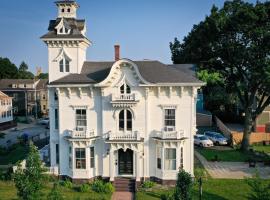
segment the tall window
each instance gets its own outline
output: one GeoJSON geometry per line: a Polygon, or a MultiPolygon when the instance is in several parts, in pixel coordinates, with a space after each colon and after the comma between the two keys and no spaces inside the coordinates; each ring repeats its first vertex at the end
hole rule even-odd
{"type": "Polygon", "coordinates": [[[59,164],[59,144],[56,144],[56,164],[59,164]]]}
{"type": "Polygon", "coordinates": [[[131,131],[132,129],[132,113],[128,110],[121,110],[119,114],[119,130],[124,131],[131,131]]]}
{"type": "Polygon", "coordinates": [[[59,63],[60,72],[70,72],[70,61],[68,59],[64,58],[60,60],[59,63]]]}
{"type": "Polygon", "coordinates": [[[174,148],[166,148],[165,151],[165,169],[168,170],[176,170],[176,149],[174,148]]]}
{"type": "Polygon", "coordinates": [[[180,168],[183,169],[183,147],[181,147],[180,152],[180,168]]]}
{"type": "Polygon", "coordinates": [[[162,164],[162,148],[161,147],[157,147],[157,168],[160,169],[161,169],[161,164],[162,166],[161,162],[162,164]]]}
{"type": "Polygon", "coordinates": [[[55,129],[58,129],[59,127],[59,122],[58,109],[55,109],[55,129]]]}
{"type": "Polygon", "coordinates": [[[164,118],[165,122],[164,120],[165,127],[165,131],[174,131],[175,129],[175,109],[165,109],[165,116],[164,118]]]}
{"type": "Polygon", "coordinates": [[[120,93],[123,94],[130,94],[131,92],[130,86],[126,85],[128,84],[123,84],[120,88],[120,93]]]}
{"type": "Polygon", "coordinates": [[[76,169],[86,169],[86,161],[85,148],[75,148],[75,155],[76,165],[76,169]]]}
{"type": "Polygon", "coordinates": [[[90,147],[90,168],[94,168],[95,166],[95,162],[94,151],[94,147],[90,147]]]}
{"type": "Polygon", "coordinates": [[[87,125],[86,113],[86,109],[77,109],[76,112],[76,130],[81,131],[85,130],[87,125]]]}
{"type": "Polygon", "coordinates": [[[69,168],[71,169],[73,164],[72,161],[72,148],[73,147],[69,146],[69,168]]]}

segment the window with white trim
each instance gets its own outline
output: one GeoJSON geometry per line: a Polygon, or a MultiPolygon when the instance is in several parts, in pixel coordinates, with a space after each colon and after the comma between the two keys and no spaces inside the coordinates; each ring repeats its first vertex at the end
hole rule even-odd
{"type": "Polygon", "coordinates": [[[86,169],[86,159],[85,148],[75,148],[75,155],[76,165],[76,169],[86,169]]]}
{"type": "Polygon", "coordinates": [[[87,122],[86,113],[86,109],[76,109],[76,129],[77,131],[81,131],[86,130],[87,122]]]}
{"type": "Polygon", "coordinates": [[[126,110],[121,110],[119,114],[119,130],[122,131],[131,131],[132,129],[132,115],[131,111],[124,109],[126,110]]]}
{"type": "Polygon", "coordinates": [[[161,147],[157,147],[157,168],[160,169],[162,168],[162,148],[161,147]]]}
{"type": "Polygon", "coordinates": [[[60,60],[59,63],[59,68],[60,72],[70,72],[70,61],[66,58],[64,58],[60,60]]]}
{"type": "Polygon", "coordinates": [[[165,124],[164,130],[167,131],[175,131],[175,109],[165,109],[164,112],[165,113],[164,120],[164,126],[165,124]]]}
{"type": "Polygon", "coordinates": [[[126,84],[123,84],[120,88],[120,93],[123,94],[130,94],[131,92],[130,86],[126,84]]]}
{"type": "Polygon", "coordinates": [[[90,147],[90,168],[94,168],[95,166],[95,160],[94,151],[94,147],[90,147]]]}
{"type": "Polygon", "coordinates": [[[180,169],[183,169],[183,147],[181,147],[180,150],[180,169]]]}
{"type": "Polygon", "coordinates": [[[176,170],[176,149],[174,148],[166,148],[165,151],[165,170],[176,170]]]}

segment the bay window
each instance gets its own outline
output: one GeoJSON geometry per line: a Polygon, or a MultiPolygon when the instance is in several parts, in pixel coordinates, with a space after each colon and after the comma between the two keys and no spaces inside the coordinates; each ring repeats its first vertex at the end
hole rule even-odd
{"type": "Polygon", "coordinates": [[[174,148],[166,148],[165,151],[165,170],[176,170],[176,149],[174,148]]]}
{"type": "Polygon", "coordinates": [[[75,148],[75,155],[76,169],[86,169],[86,159],[85,148],[75,148]]]}

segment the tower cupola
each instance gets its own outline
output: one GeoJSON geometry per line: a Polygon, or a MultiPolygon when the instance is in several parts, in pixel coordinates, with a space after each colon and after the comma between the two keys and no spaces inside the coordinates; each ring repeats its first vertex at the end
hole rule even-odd
{"type": "Polygon", "coordinates": [[[77,10],[79,7],[79,6],[76,1],[72,0],[65,0],[61,1],[57,1],[55,2],[58,8],[58,18],[76,18],[77,16],[77,10]]]}

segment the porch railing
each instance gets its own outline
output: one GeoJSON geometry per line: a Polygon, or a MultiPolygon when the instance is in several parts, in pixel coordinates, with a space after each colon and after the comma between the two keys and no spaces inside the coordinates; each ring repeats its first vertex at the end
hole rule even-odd
{"type": "Polygon", "coordinates": [[[134,93],[132,94],[124,94],[116,95],[112,95],[112,101],[135,101],[136,99],[136,97],[134,93]]]}

